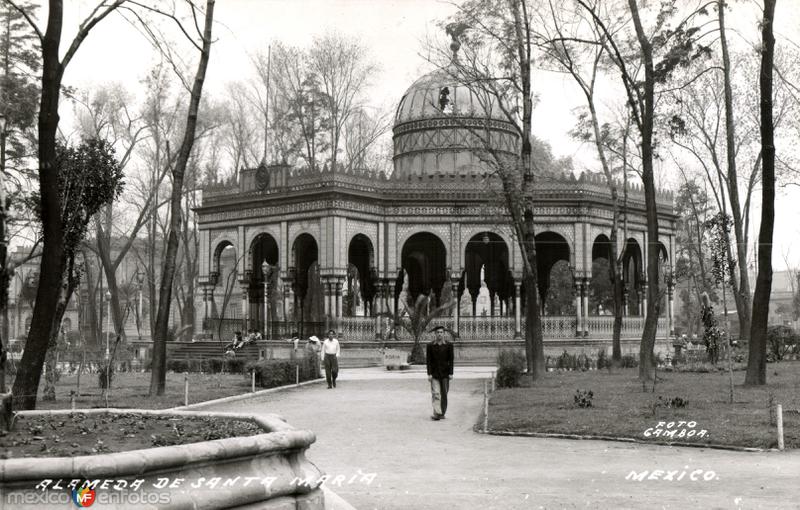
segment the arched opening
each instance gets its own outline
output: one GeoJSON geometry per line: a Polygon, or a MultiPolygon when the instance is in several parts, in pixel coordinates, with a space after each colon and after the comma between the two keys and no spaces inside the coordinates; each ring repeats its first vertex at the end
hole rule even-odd
{"type": "Polygon", "coordinates": [[[278,268],[279,252],[278,244],[272,235],[265,233],[261,233],[254,238],[250,247],[251,274],[249,289],[250,316],[254,319],[252,325],[253,329],[258,329],[265,333],[265,338],[270,338],[267,328],[267,322],[279,321],[283,319],[282,297],[283,291],[278,268]],[[266,286],[263,264],[266,260],[268,265],[269,277],[266,286]],[[265,294],[269,294],[268,303],[268,310],[265,310],[265,294]]]}
{"type": "Polygon", "coordinates": [[[611,264],[615,264],[614,257],[613,247],[609,238],[602,233],[595,238],[592,248],[592,259],[591,278],[589,284],[589,313],[592,315],[613,315],[614,311],[614,293],[613,282],[611,278],[611,264]]]}
{"type": "Polygon", "coordinates": [[[575,301],[575,291],[573,279],[573,273],[567,260],[560,259],[553,264],[549,273],[547,293],[543,303],[544,309],[544,315],[551,316],[573,316],[576,314],[575,301]]]}
{"type": "Polygon", "coordinates": [[[346,287],[342,305],[344,316],[371,316],[374,293],[374,287],[372,275],[374,271],[374,250],[370,240],[365,234],[357,234],[352,239],[348,247],[348,269],[346,287]]]}
{"type": "Polygon", "coordinates": [[[641,305],[642,303],[642,297],[641,288],[643,280],[642,263],[642,254],[641,249],[637,241],[633,237],[626,240],[623,258],[623,270],[624,288],[626,299],[627,315],[642,315],[641,305]]]}
{"type": "Polygon", "coordinates": [[[210,309],[210,318],[217,319],[242,319],[241,306],[235,306],[235,303],[241,303],[241,288],[237,284],[238,274],[236,250],[231,242],[225,241],[217,245],[214,253],[213,262],[215,285],[211,298],[210,309]]]}
{"type": "Polygon", "coordinates": [[[413,235],[406,240],[403,246],[401,254],[401,263],[402,271],[398,278],[395,297],[398,301],[398,312],[403,309],[403,302],[412,305],[422,293],[432,298],[431,306],[436,306],[439,302],[443,285],[447,281],[446,258],[446,249],[444,243],[436,235],[426,232],[422,232],[413,235]]]}
{"type": "Polygon", "coordinates": [[[496,233],[487,231],[476,234],[467,242],[465,250],[465,271],[459,286],[459,304],[462,316],[490,316],[507,315],[509,311],[509,302],[513,300],[513,283],[509,271],[509,249],[505,241],[496,233]]]}
{"type": "Polygon", "coordinates": [[[548,231],[535,236],[537,260],[537,280],[542,313],[546,315],[549,310],[558,310],[567,309],[566,300],[571,300],[574,304],[574,287],[572,283],[572,271],[570,267],[570,246],[564,237],[554,232],[548,231]],[[559,301],[549,307],[547,303],[551,287],[564,285],[565,280],[569,282],[566,289],[553,289],[556,293],[552,295],[559,301]],[[562,260],[566,263],[556,265],[562,260]]]}
{"type": "Polygon", "coordinates": [[[300,324],[301,331],[303,322],[310,321],[320,321],[324,319],[323,290],[319,272],[318,259],[318,245],[313,236],[307,233],[303,233],[298,236],[293,243],[292,250],[292,259],[294,263],[293,274],[294,272],[295,318],[300,324]]]}

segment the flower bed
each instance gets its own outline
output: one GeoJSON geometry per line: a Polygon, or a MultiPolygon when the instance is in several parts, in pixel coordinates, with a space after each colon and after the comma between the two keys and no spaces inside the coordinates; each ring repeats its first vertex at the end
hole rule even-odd
{"type": "Polygon", "coordinates": [[[33,502],[37,508],[60,507],[74,497],[72,489],[80,488],[87,479],[92,485],[97,502],[117,508],[140,508],[144,506],[163,508],[235,508],[246,504],[268,509],[296,508],[323,509],[324,503],[319,481],[322,473],[305,458],[305,450],[316,440],[313,432],[294,429],[276,415],[253,416],[230,413],[100,409],[74,412],[66,411],[33,411],[20,413],[15,417],[11,442],[26,436],[30,444],[11,446],[11,453],[15,458],[0,460],[0,491],[10,509],[33,502]],[[40,450],[35,457],[22,457],[21,452],[31,453],[37,446],[40,450]],[[128,446],[127,451],[105,452],[117,448],[128,446]],[[200,442],[172,444],[187,439],[200,442]],[[148,443],[156,445],[149,448],[141,448],[148,443]],[[83,455],[88,447],[92,455],[83,455]],[[122,439],[131,439],[127,446],[122,439]]]}

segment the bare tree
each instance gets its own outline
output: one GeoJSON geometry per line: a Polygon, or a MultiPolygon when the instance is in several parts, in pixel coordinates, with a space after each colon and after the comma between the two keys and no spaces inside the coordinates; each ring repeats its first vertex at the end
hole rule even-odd
{"type": "MultiPolygon", "coordinates": [[[[320,156],[328,151],[329,143],[324,135],[331,120],[324,106],[326,99],[321,90],[318,77],[311,70],[307,55],[299,49],[277,45],[272,52],[273,82],[277,95],[287,108],[284,121],[296,126],[299,132],[300,145],[304,149],[297,151],[297,155],[304,160],[307,166],[314,169],[318,168],[320,156]]],[[[288,149],[294,146],[290,138],[284,147],[288,149]]]]}
{"type": "Polygon", "coordinates": [[[622,88],[627,99],[630,114],[639,134],[638,144],[641,149],[641,175],[644,191],[647,226],[647,272],[648,295],[646,315],[640,347],[639,376],[643,381],[651,380],[655,377],[653,352],[657,330],[658,308],[660,300],[659,231],[654,164],[656,143],[655,122],[656,84],[666,82],[676,68],[706,54],[708,49],[696,43],[701,34],[698,28],[689,26],[690,21],[697,15],[705,12],[702,5],[691,12],[673,28],[667,23],[678,13],[674,2],[663,2],[655,16],[654,26],[645,28],[641,15],[641,9],[635,0],[627,0],[627,6],[587,0],[574,0],[595,23],[603,37],[602,41],[583,41],[587,44],[604,44],[620,79],[622,88]],[[617,31],[611,23],[621,18],[628,20],[633,27],[633,42],[628,40],[627,33],[617,31]]]}
{"type": "Polygon", "coordinates": [[[748,360],[745,384],[752,386],[766,384],[766,365],[767,333],[772,277],[772,247],[775,213],[775,134],[773,104],[773,93],[775,42],[773,27],[775,16],[776,0],[764,0],[763,18],[761,24],[761,66],[759,83],[760,91],[760,124],[762,163],[762,172],[761,179],[762,191],[761,218],[758,243],[758,269],[754,296],[748,360]]]}
{"type": "MultiPolygon", "coordinates": [[[[195,140],[198,116],[206,72],[211,53],[213,18],[215,0],[206,0],[203,29],[197,28],[199,43],[191,38],[192,43],[199,52],[200,56],[192,86],[183,137],[174,165],[171,169],[172,185],[170,200],[170,215],[167,236],[167,242],[162,271],[153,339],[153,358],[150,388],[150,395],[163,395],[165,390],[166,366],[166,344],[168,333],[168,326],[180,233],[185,174],[195,140]]],[[[191,2],[186,2],[195,20],[199,9],[191,2]]],[[[177,21],[174,14],[166,14],[177,21]]]]}
{"type": "Polygon", "coordinates": [[[533,153],[531,126],[533,115],[533,101],[531,83],[534,44],[529,6],[526,0],[510,0],[493,4],[475,0],[459,5],[459,11],[446,27],[453,40],[450,47],[453,52],[451,63],[441,66],[471,90],[486,112],[498,109],[515,130],[520,142],[518,152],[513,154],[500,150],[493,144],[488,121],[484,127],[470,128],[470,132],[479,142],[483,149],[479,156],[489,167],[499,186],[499,194],[511,221],[511,225],[523,258],[523,277],[525,292],[526,335],[525,339],[527,371],[534,380],[546,372],[541,324],[534,214],[533,192],[535,175],[538,165],[533,153]],[[456,56],[463,43],[463,52],[456,56]]]}
{"type": "MultiPolygon", "coordinates": [[[[83,137],[104,139],[120,149],[120,165],[123,170],[127,168],[138,144],[146,137],[150,127],[146,122],[144,115],[131,109],[132,100],[122,86],[117,84],[103,87],[70,96],[75,104],[77,120],[83,137]]],[[[93,242],[88,242],[86,246],[95,253],[100,260],[108,290],[111,296],[111,312],[116,334],[125,339],[124,322],[125,315],[119,290],[117,270],[126,257],[147,220],[150,207],[155,195],[152,189],[147,199],[136,215],[132,224],[129,223],[115,204],[109,204],[95,219],[95,234],[93,242]]]]}
{"type": "Polygon", "coordinates": [[[324,107],[329,115],[330,162],[333,167],[337,167],[342,140],[346,125],[352,116],[360,111],[361,103],[370,79],[377,69],[376,65],[369,60],[367,48],[356,40],[336,33],[329,33],[315,39],[308,54],[310,71],[315,74],[323,94],[322,98],[324,107]]]}
{"type": "Polygon", "coordinates": [[[225,99],[222,104],[222,119],[221,140],[226,151],[233,171],[234,179],[238,179],[238,169],[251,167],[261,159],[256,149],[256,135],[257,131],[251,111],[251,103],[246,86],[243,82],[229,82],[225,88],[225,99]]]}
{"type": "MultiPolygon", "coordinates": [[[[607,69],[609,58],[607,45],[603,43],[605,35],[594,19],[586,16],[584,12],[571,12],[561,4],[558,8],[549,0],[549,9],[540,11],[538,45],[542,50],[546,61],[554,64],[557,69],[570,75],[584,95],[587,113],[582,113],[572,135],[594,145],[612,199],[612,223],[610,237],[610,248],[607,252],[609,276],[612,286],[614,309],[614,324],[612,338],[612,360],[618,363],[621,359],[620,337],[622,328],[624,283],[622,270],[624,253],[619,239],[623,210],[627,203],[622,204],[616,172],[613,166],[616,155],[612,147],[620,145],[618,140],[612,140],[614,132],[610,124],[601,122],[596,93],[597,80],[607,69]],[[579,39],[597,41],[597,45],[575,42],[579,39]]],[[[616,33],[620,27],[612,25],[613,21],[607,27],[611,32],[616,33]]],[[[624,162],[620,170],[627,175],[624,162]]],[[[627,227],[623,233],[623,240],[627,238],[627,227]]]]}

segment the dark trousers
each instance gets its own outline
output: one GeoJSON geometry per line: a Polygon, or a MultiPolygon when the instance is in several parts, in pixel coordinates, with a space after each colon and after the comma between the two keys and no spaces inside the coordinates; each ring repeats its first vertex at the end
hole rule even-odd
{"type": "Polygon", "coordinates": [[[329,387],[333,386],[335,387],[338,374],[338,360],[335,354],[324,354],[324,364],[326,375],[326,381],[329,387]]]}
{"type": "Polygon", "coordinates": [[[434,415],[443,416],[445,415],[447,408],[447,394],[449,390],[449,378],[447,377],[439,379],[435,377],[431,379],[432,403],[434,415]]]}

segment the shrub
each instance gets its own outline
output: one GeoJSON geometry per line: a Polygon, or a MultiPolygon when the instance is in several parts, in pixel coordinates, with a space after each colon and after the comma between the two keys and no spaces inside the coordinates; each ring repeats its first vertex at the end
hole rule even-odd
{"type": "Polygon", "coordinates": [[[583,390],[576,390],[574,397],[574,403],[577,407],[582,408],[588,408],[592,407],[592,402],[594,394],[591,390],[587,391],[583,390]]]}
{"type": "Polygon", "coordinates": [[[565,350],[564,350],[557,360],[556,363],[557,368],[562,369],[574,369],[578,368],[577,356],[570,354],[565,350]]]}
{"type": "Polygon", "coordinates": [[[223,372],[225,368],[226,360],[222,358],[208,358],[201,360],[201,370],[206,373],[212,373],[214,374],[223,372]]]}
{"type": "Polygon", "coordinates": [[[256,362],[246,363],[244,372],[249,379],[251,370],[255,370],[256,378],[256,384],[260,387],[265,388],[269,388],[296,383],[296,366],[300,366],[299,376],[300,382],[304,381],[314,379],[319,377],[319,365],[316,357],[310,357],[296,360],[263,360],[256,362]]]}
{"type": "Polygon", "coordinates": [[[109,385],[113,384],[113,380],[114,372],[113,366],[109,366],[102,363],[99,368],[98,375],[98,385],[100,389],[107,389],[109,385]],[[105,375],[108,369],[108,377],[105,375]]]}
{"type": "Polygon", "coordinates": [[[800,342],[800,336],[789,327],[785,326],[770,326],[767,331],[768,353],[773,361],[780,361],[784,359],[786,355],[794,351],[800,342]]]}
{"type": "Polygon", "coordinates": [[[658,396],[657,400],[652,404],[652,414],[656,415],[658,408],[673,409],[686,408],[688,404],[688,400],[681,397],[676,397],[669,399],[665,398],[662,396],[658,396]]]}
{"type": "Polygon", "coordinates": [[[181,373],[189,371],[189,361],[182,359],[168,359],[166,365],[167,370],[172,371],[177,373],[181,373]]]}
{"type": "Polygon", "coordinates": [[[599,349],[597,359],[597,369],[599,370],[605,368],[610,368],[611,365],[607,357],[605,349],[599,349]]]}
{"type": "Polygon", "coordinates": [[[245,369],[246,361],[241,358],[233,358],[225,360],[225,366],[224,370],[230,373],[244,373],[245,369]]]}
{"type": "Polygon", "coordinates": [[[577,369],[582,371],[586,371],[590,369],[591,365],[589,357],[582,353],[577,356],[577,369]]]}
{"type": "Polygon", "coordinates": [[[496,385],[501,388],[510,388],[519,386],[519,382],[525,366],[526,360],[525,356],[520,350],[502,349],[498,355],[497,362],[496,385]]]}
{"type": "Polygon", "coordinates": [[[621,357],[621,368],[637,368],[639,363],[637,356],[632,354],[627,354],[621,357]]]}

